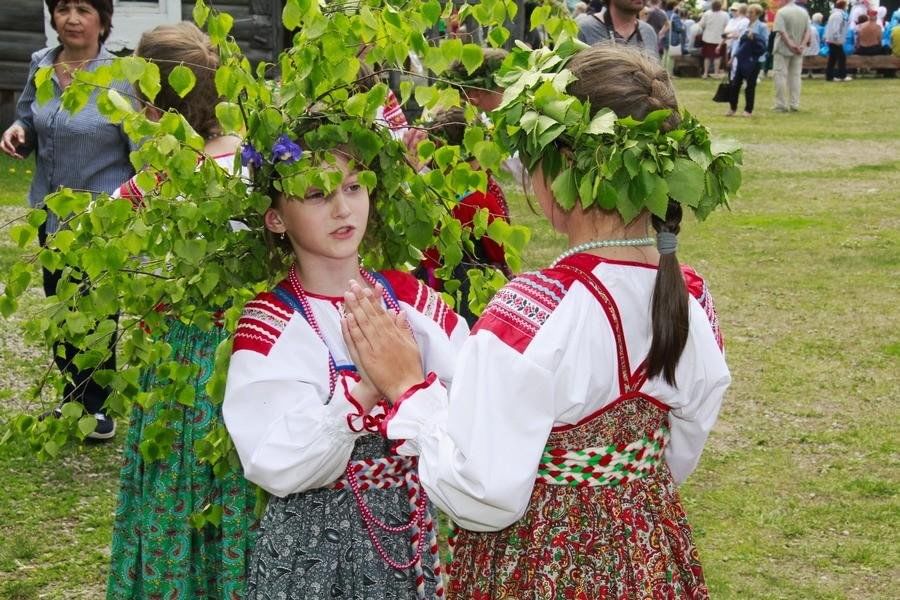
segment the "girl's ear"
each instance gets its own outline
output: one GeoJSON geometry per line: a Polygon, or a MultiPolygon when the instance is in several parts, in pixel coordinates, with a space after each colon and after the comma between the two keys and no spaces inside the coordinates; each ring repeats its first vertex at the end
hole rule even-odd
{"type": "Polygon", "coordinates": [[[284,233],[286,230],[286,226],[279,212],[274,208],[269,207],[264,214],[264,222],[267,229],[273,233],[278,234],[284,233]]]}

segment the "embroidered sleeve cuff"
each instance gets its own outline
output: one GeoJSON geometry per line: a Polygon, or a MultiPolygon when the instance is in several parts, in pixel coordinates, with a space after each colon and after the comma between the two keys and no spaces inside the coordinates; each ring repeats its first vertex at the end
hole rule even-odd
{"type": "Polygon", "coordinates": [[[446,391],[434,372],[430,372],[422,382],[411,387],[399,397],[385,417],[381,425],[381,432],[390,439],[414,439],[425,425],[446,407],[446,391]]]}

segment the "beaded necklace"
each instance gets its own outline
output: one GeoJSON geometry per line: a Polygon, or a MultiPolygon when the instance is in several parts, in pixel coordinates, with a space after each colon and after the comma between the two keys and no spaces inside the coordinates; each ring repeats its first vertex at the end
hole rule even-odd
{"type": "MultiPolygon", "coordinates": [[[[312,311],[307,295],[297,275],[296,264],[291,269],[288,280],[305,316],[308,323],[327,349],[328,345],[312,311]]],[[[337,370],[336,363],[329,347],[329,381],[331,393],[335,390],[337,378],[337,370]]],[[[392,311],[399,312],[400,308],[396,300],[390,295],[386,287],[383,294],[385,302],[392,311]]],[[[360,276],[374,288],[377,282],[375,276],[360,267],[360,276]]]]}
{"type": "Polygon", "coordinates": [[[592,249],[604,247],[625,247],[648,246],[655,244],[656,240],[652,237],[646,237],[642,238],[611,239],[590,241],[577,245],[562,253],[551,264],[556,265],[561,261],[573,255],[592,249]]]}
{"type": "Polygon", "coordinates": [[[359,485],[356,473],[363,466],[349,462],[346,469],[346,477],[359,510],[367,533],[376,550],[386,564],[397,570],[405,570],[418,563],[421,559],[424,549],[426,529],[425,524],[426,516],[427,496],[414,474],[410,472],[407,476],[407,487],[410,493],[417,493],[418,497],[415,502],[415,508],[411,513],[409,521],[399,526],[391,526],[377,518],[365,503],[359,485]],[[396,534],[407,532],[415,528],[417,539],[415,551],[411,559],[404,563],[395,560],[387,554],[378,536],[377,528],[387,533],[396,534]]]}
{"type": "MultiPolygon", "coordinates": [[[[374,547],[385,563],[397,570],[405,570],[420,562],[424,549],[425,540],[427,495],[412,472],[407,477],[407,486],[410,492],[417,495],[415,506],[408,522],[399,526],[391,526],[377,518],[365,502],[358,483],[357,472],[363,467],[351,460],[347,465],[345,473],[368,535],[374,547]],[[416,549],[412,558],[404,563],[395,560],[387,554],[378,536],[378,529],[393,534],[403,533],[414,529],[417,535],[416,549]]],[[[299,279],[295,265],[291,270],[288,279],[292,289],[310,326],[322,342],[328,348],[327,343],[321,329],[316,320],[306,293],[299,279]]],[[[337,378],[337,369],[335,360],[329,348],[329,379],[331,394],[335,390],[337,378]]],[[[392,311],[399,312],[400,308],[396,300],[390,295],[385,287],[383,294],[385,302],[392,311]]],[[[376,277],[364,269],[360,269],[360,276],[374,288],[377,282],[376,277]]]]}

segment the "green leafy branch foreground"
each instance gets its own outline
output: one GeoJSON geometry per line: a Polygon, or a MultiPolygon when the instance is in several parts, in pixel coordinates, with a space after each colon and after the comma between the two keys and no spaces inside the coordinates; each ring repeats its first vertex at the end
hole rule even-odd
{"type": "MultiPolygon", "coordinates": [[[[57,293],[25,327],[28,338],[50,348],[63,339],[82,349],[74,361],[78,368],[92,370],[94,379],[112,390],[107,407],[112,416],[126,416],[133,401],[146,409],[161,401],[175,399],[180,406],[193,406],[195,366],[172,359],[172,348],[162,340],[171,317],[204,329],[220,326],[233,330],[244,302],[282,276],[270,268],[260,220],[270,200],[236,169],[236,175],[201,157],[204,141],[179,114],[168,112],[157,123],[146,118],[138,101],[110,89],[113,81],[128,80],[151,106],[161,88],[159,66],[138,57],[124,57],[90,72],[79,71],[63,96],[63,108],[75,113],[93,99],[102,114],[143,144],[130,157],[148,202],[136,211],[130,201],[68,188],[47,196],[46,205],[65,224],[36,254],[23,256],[6,272],[0,314],[12,316],[40,268],[63,271],[57,293]],[[116,337],[121,367],[116,372],[99,369],[112,336],[116,337]],[[141,373],[152,368],[163,384],[148,390],[140,386],[141,373]],[[231,220],[243,221],[248,230],[232,231],[231,220]]],[[[410,268],[420,261],[422,248],[435,247],[442,256],[447,300],[454,303],[459,285],[452,274],[474,239],[486,234],[504,246],[511,268],[519,270],[521,252],[530,235],[527,229],[497,220],[488,226],[487,213],[479,214],[470,235],[449,215],[456,198],[468,191],[486,188],[486,176],[460,157],[474,156],[485,169],[498,169],[504,155],[472,106],[465,110],[468,126],[463,148],[426,141],[419,146],[419,158],[431,161],[431,170],[421,174],[406,164],[401,147],[371,125],[389,90],[381,83],[364,92],[357,84],[362,63],[401,71],[411,51],[438,77],[459,60],[470,73],[482,63],[482,48],[453,38],[432,42],[428,36],[440,18],[447,18],[453,5],[430,1],[369,0],[332,6],[309,0],[288,0],[283,10],[284,27],[295,32],[292,44],[271,63],[252,65],[229,35],[234,19],[198,0],[193,12],[195,22],[206,30],[222,59],[214,80],[222,98],[215,111],[223,131],[239,134],[265,152],[277,135],[291,132],[304,114],[336,115],[327,134],[357,147],[369,167],[362,181],[372,190],[377,189],[375,243],[363,248],[363,263],[370,268],[410,268]]],[[[22,413],[5,422],[2,440],[24,438],[41,459],[55,456],[94,429],[95,420],[76,403],[68,403],[60,419],[41,420],[22,413]]],[[[513,19],[517,8],[513,0],[488,0],[461,8],[460,19],[471,17],[485,29],[487,42],[498,47],[510,37],[503,24],[513,19]]],[[[429,111],[461,104],[457,88],[402,82],[400,100],[404,105],[412,99],[429,111]]],[[[196,444],[194,451],[220,475],[236,463],[228,433],[220,426],[196,444]]],[[[175,435],[168,422],[180,412],[175,406],[146,431],[140,449],[147,461],[169,454],[175,435]]],[[[471,269],[473,309],[478,310],[505,281],[499,271],[471,269]]],[[[555,37],[571,34],[573,25],[559,6],[548,1],[531,20],[555,37]]],[[[21,249],[32,243],[47,213],[36,209],[8,230],[21,249]]],[[[222,399],[230,347],[226,342],[216,350],[216,369],[206,388],[214,402],[222,399]]],[[[310,164],[283,187],[290,192],[326,180],[319,164],[310,164]]],[[[181,64],[169,74],[168,83],[183,98],[197,81],[189,67],[181,64]]],[[[48,384],[60,395],[62,379],[51,366],[33,391],[37,397],[48,384]]],[[[36,73],[38,100],[46,100],[53,92],[49,69],[36,73]]]]}

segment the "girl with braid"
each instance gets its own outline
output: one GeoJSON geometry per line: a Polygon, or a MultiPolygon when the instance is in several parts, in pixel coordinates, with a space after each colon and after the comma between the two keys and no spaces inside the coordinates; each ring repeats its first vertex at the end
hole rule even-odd
{"type": "MultiPolygon", "coordinates": [[[[578,146],[563,136],[534,162],[533,146],[517,148],[530,168],[534,193],[551,226],[568,237],[570,248],[543,270],[518,276],[493,298],[462,348],[450,391],[423,368],[416,348],[362,287],[350,284],[344,328],[355,363],[393,405],[382,427],[390,439],[405,440],[399,452],[418,455],[419,476],[430,498],[458,524],[448,595],[450,599],[707,598],[708,591],[677,487],[695,469],[731,378],[724,359],[712,304],[702,278],[679,264],[676,251],[683,206],[670,197],[663,219],[644,209],[627,222],[619,212],[577,199],[570,210],[563,209],[545,168],[554,158],[566,165],[582,159],[578,146]]],[[[689,137],[690,116],[683,127],[670,79],[658,62],[624,47],[594,46],[569,57],[566,67],[575,78],[566,90],[594,115],[607,108],[620,117],[660,119],[661,138],[674,129],[689,137]],[[662,119],[658,109],[673,109],[662,119]]],[[[582,144],[600,134],[581,131],[582,144]]],[[[504,118],[503,105],[493,116],[504,118]]]]}

